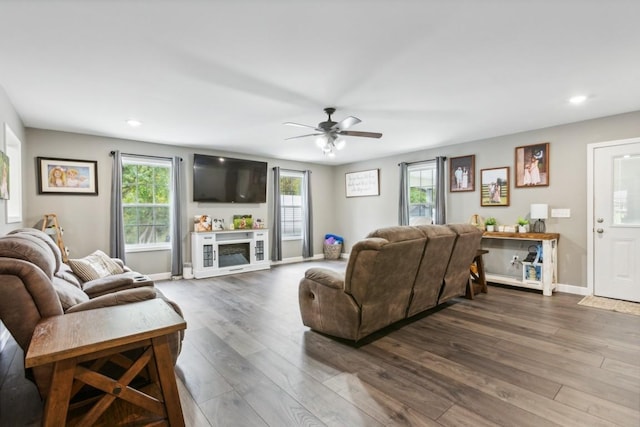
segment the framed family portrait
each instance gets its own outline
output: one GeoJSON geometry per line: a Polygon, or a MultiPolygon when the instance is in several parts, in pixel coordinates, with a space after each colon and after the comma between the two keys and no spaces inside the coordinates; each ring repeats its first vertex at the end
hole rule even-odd
{"type": "Polygon", "coordinates": [[[37,157],[38,188],[39,194],[65,194],[94,195],[98,195],[97,168],[97,161],[51,158],[37,157]]]}
{"type": "Polygon", "coordinates": [[[481,206],[509,206],[509,167],[498,167],[500,168],[482,169],[480,177],[481,181],[481,206]]]}
{"type": "Polygon", "coordinates": [[[524,187],[549,186],[549,160],[550,156],[549,145],[551,145],[548,142],[515,148],[515,187],[524,187]]]}
{"type": "Polygon", "coordinates": [[[449,168],[450,182],[450,192],[456,192],[475,191],[475,155],[467,155],[469,156],[456,157],[450,158],[449,168]]]}

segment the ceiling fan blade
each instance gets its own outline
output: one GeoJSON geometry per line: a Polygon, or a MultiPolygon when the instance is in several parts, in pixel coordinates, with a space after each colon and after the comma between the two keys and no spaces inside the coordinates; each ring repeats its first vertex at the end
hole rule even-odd
{"type": "Polygon", "coordinates": [[[350,116],[332,126],[332,130],[344,130],[349,128],[352,126],[361,122],[361,120],[356,117],[352,116],[350,116]]]}
{"type": "Polygon", "coordinates": [[[324,133],[312,133],[314,134],[309,134],[296,136],[287,138],[284,140],[287,140],[301,138],[307,137],[314,136],[324,135],[324,133]]]}
{"type": "Polygon", "coordinates": [[[352,136],[361,137],[376,138],[380,138],[382,137],[382,133],[369,132],[353,131],[340,131],[337,133],[341,135],[352,136]]]}
{"type": "Polygon", "coordinates": [[[314,126],[302,124],[291,122],[285,122],[284,125],[300,127],[311,128],[316,130],[318,129],[314,126]]]}

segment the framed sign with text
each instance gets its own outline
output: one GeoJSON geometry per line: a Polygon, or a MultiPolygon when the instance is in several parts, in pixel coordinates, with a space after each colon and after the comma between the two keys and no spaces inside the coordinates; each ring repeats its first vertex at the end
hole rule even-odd
{"type": "Polygon", "coordinates": [[[380,194],[379,183],[379,169],[366,170],[368,171],[350,172],[345,174],[345,183],[346,197],[377,196],[380,194]]]}

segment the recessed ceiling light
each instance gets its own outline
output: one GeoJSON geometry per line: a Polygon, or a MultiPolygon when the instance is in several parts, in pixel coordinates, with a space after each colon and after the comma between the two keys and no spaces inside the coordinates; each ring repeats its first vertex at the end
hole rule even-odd
{"type": "Polygon", "coordinates": [[[578,96],[574,96],[569,99],[569,102],[575,105],[580,104],[586,101],[587,100],[587,96],[585,95],[576,95],[578,96]]]}
{"type": "Polygon", "coordinates": [[[135,128],[141,126],[142,123],[139,121],[135,119],[130,119],[126,121],[128,125],[135,128]]]}

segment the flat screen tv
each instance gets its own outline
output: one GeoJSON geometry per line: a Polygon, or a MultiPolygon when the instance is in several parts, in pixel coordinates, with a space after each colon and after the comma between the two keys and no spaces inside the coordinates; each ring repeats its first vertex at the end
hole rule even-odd
{"type": "Polygon", "coordinates": [[[223,157],[194,154],[193,193],[193,200],[200,202],[231,203],[266,203],[267,170],[267,163],[263,162],[223,157]]]}

